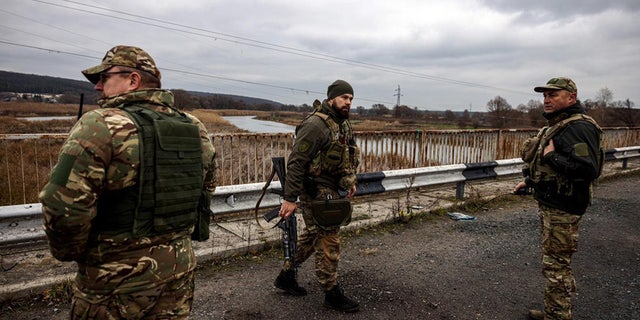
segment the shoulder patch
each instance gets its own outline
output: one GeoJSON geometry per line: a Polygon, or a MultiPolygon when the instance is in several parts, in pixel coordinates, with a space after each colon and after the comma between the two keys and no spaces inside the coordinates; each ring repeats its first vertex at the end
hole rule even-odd
{"type": "Polygon", "coordinates": [[[297,147],[297,151],[304,153],[308,152],[311,148],[313,144],[309,141],[307,140],[304,140],[300,141],[297,147]]]}
{"type": "Polygon", "coordinates": [[[582,142],[574,145],[574,151],[576,156],[581,157],[585,157],[589,156],[589,151],[588,146],[586,143],[582,142]]]}

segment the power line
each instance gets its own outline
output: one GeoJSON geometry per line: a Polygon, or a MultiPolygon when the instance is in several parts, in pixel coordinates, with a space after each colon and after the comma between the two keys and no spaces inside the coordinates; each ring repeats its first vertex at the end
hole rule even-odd
{"type": "Polygon", "coordinates": [[[0,43],[16,46],[34,49],[45,51],[52,53],[64,54],[81,57],[95,59],[101,59],[100,57],[90,56],[88,55],[59,50],[40,47],[30,45],[20,44],[13,42],[6,41],[0,40],[0,43]]]}
{"type": "Polygon", "coordinates": [[[44,25],[50,28],[51,28],[63,31],[67,33],[71,34],[90,39],[94,41],[100,42],[104,44],[110,45],[110,44],[102,40],[90,37],[86,35],[82,34],[52,25],[53,24],[44,23],[40,21],[26,17],[22,15],[0,8],[0,11],[4,12],[7,14],[15,16],[29,21],[38,24],[44,25]]]}
{"type": "Polygon", "coordinates": [[[236,79],[227,77],[217,76],[213,75],[187,71],[182,70],[165,68],[161,68],[163,71],[167,71],[196,76],[211,78],[222,80],[238,82],[242,83],[262,86],[280,89],[288,90],[294,92],[301,92],[306,94],[313,93],[319,94],[323,94],[322,92],[312,91],[290,87],[269,84],[251,81],[245,80],[236,79]]]}
{"type": "Polygon", "coordinates": [[[385,66],[349,59],[329,55],[271,43],[233,35],[166,21],[126,12],[98,6],[86,4],[70,0],[62,0],[69,3],[119,14],[182,28],[203,32],[211,35],[204,34],[165,26],[96,12],[48,2],[41,0],[33,0],[33,1],[45,4],[108,17],[170,30],[197,35],[249,46],[285,53],[316,59],[362,67],[374,70],[425,79],[472,87],[493,89],[513,93],[530,95],[529,92],[523,92],[492,86],[420,73],[408,71],[392,67],[385,66]],[[230,38],[235,40],[225,39],[224,37],[230,38]]]}
{"type": "MultiPolygon", "coordinates": [[[[163,71],[179,73],[192,76],[196,76],[216,79],[241,83],[273,88],[281,89],[293,92],[300,92],[306,94],[313,93],[322,95],[326,93],[315,91],[291,87],[270,84],[252,81],[238,79],[227,77],[219,76],[176,69],[166,68],[158,68],[163,71]]],[[[1,40],[0,43],[21,47],[22,47],[55,53],[94,59],[102,59],[99,57],[58,50],[23,44],[1,40]]],[[[359,100],[367,101],[377,103],[381,102],[380,100],[358,97],[359,100]]]]}
{"type": "MultiPolygon", "coordinates": [[[[37,38],[39,38],[47,40],[51,40],[52,39],[46,37],[39,34],[32,33],[24,30],[11,27],[0,24],[0,27],[5,28],[18,32],[27,34],[37,38]]],[[[80,46],[69,43],[67,43],[60,41],[54,41],[56,42],[64,44],[70,46],[80,49],[84,50],[88,50],[89,49],[80,46]]],[[[0,9],[0,11],[4,11],[2,10],[0,9]]]]}

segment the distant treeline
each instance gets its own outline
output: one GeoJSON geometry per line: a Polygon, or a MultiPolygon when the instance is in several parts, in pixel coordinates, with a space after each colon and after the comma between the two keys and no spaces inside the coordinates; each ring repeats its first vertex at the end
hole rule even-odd
{"type": "MultiPolygon", "coordinates": [[[[79,103],[81,94],[84,94],[84,102],[88,104],[95,104],[100,94],[93,90],[94,86],[89,82],[39,75],[0,71],[0,93],[3,98],[14,98],[20,100],[32,99],[41,95],[56,95],[57,103],[79,103]],[[21,94],[16,96],[16,92],[21,94]]],[[[298,110],[295,106],[286,107],[280,103],[264,99],[240,96],[210,93],[189,91],[178,89],[170,89],[174,92],[176,99],[176,105],[181,108],[228,109],[285,110],[291,108],[298,110]]]]}
{"type": "MultiPolygon", "coordinates": [[[[3,98],[12,93],[42,94],[51,95],[61,95],[57,100],[61,103],[75,103],[79,102],[80,93],[84,93],[86,101],[92,98],[94,102],[99,96],[93,89],[93,85],[89,82],[46,76],[0,71],[0,92],[3,93],[3,98]]],[[[19,99],[25,98],[20,95],[19,99]]]]}
{"type": "MultiPolygon", "coordinates": [[[[461,128],[477,128],[481,127],[506,128],[539,127],[545,125],[546,121],[542,116],[544,106],[540,100],[530,100],[525,104],[521,103],[514,107],[499,95],[487,102],[486,112],[481,111],[471,112],[467,110],[461,112],[420,110],[416,107],[398,106],[388,107],[382,104],[374,104],[369,107],[361,106],[353,106],[352,113],[354,117],[377,118],[387,121],[391,120],[452,125],[461,128]]],[[[87,81],[80,81],[46,76],[0,71],[0,99],[7,101],[24,100],[39,102],[52,102],[37,95],[55,95],[55,103],[77,104],[80,100],[80,94],[84,94],[84,104],[94,105],[100,95],[93,90],[93,85],[87,81]]],[[[242,96],[191,91],[180,89],[171,89],[174,93],[176,106],[181,109],[228,109],[270,111],[274,112],[285,111],[311,112],[313,108],[310,104],[294,105],[287,105],[271,100],[242,96]]],[[[634,102],[629,100],[613,101],[613,92],[607,88],[602,88],[595,99],[587,99],[581,102],[602,127],[612,127],[616,126],[633,127],[640,125],[640,110],[634,108],[634,102]]]]}

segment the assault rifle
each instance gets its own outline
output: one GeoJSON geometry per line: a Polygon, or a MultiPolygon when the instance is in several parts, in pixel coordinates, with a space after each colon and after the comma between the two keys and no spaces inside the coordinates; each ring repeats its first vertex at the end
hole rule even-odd
{"type": "MultiPolygon", "coordinates": [[[[279,222],[274,226],[283,230],[282,235],[283,249],[285,264],[295,267],[295,255],[297,244],[297,220],[294,212],[287,218],[281,218],[279,222]]],[[[277,174],[281,185],[281,189],[270,191],[284,197],[284,191],[286,175],[285,166],[285,162],[283,157],[272,157],[273,170],[264,187],[263,186],[262,194],[257,202],[255,210],[257,219],[259,205],[263,197],[275,174],[277,174]]],[[[274,219],[279,216],[281,205],[276,208],[267,212],[262,216],[265,221],[270,222],[274,219]]]]}
{"type": "Polygon", "coordinates": [[[83,111],[83,107],[84,93],[81,93],[80,96],[79,108],[77,116],[77,120],[79,120],[81,118],[83,111]]]}

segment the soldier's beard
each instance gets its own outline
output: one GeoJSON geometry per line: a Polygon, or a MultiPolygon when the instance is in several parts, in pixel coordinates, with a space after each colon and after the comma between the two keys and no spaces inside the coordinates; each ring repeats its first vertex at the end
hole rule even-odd
{"type": "Polygon", "coordinates": [[[347,119],[349,118],[349,114],[350,108],[348,107],[335,107],[335,108],[337,112],[342,118],[347,119]]]}

